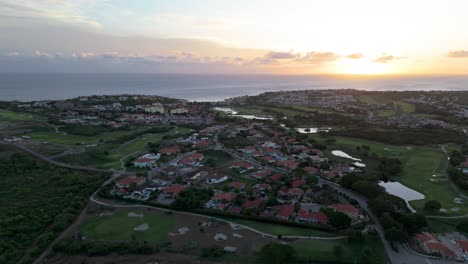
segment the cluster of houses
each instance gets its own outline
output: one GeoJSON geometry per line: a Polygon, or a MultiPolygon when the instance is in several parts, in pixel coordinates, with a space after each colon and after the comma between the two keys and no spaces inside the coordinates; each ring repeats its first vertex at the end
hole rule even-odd
{"type": "Polygon", "coordinates": [[[468,156],[463,157],[466,159],[458,166],[458,168],[463,174],[468,174],[468,156]]]}
{"type": "Polygon", "coordinates": [[[115,183],[112,193],[130,199],[147,200],[166,205],[172,204],[181,192],[193,187],[213,189],[214,194],[205,204],[205,208],[234,214],[251,215],[312,224],[328,224],[328,218],[322,209],[327,208],[346,214],[351,218],[353,223],[368,221],[360,209],[343,200],[330,202],[325,205],[317,202],[316,182],[310,182],[309,177],[316,178],[323,175],[327,177],[338,177],[345,174],[347,166],[354,168],[353,165],[340,165],[324,169],[319,168],[324,163],[329,163],[322,152],[309,144],[302,144],[296,139],[280,131],[276,131],[259,121],[246,124],[207,127],[185,138],[177,139],[174,145],[161,147],[157,154],[146,154],[136,159],[133,163],[135,167],[146,167],[154,169],[151,176],[145,181],[146,177],[138,177],[134,175],[126,176],[115,183]],[[241,158],[234,158],[221,166],[207,166],[205,154],[216,148],[215,136],[221,133],[227,134],[225,140],[242,135],[248,138],[255,138],[256,143],[234,150],[241,158]],[[163,156],[171,156],[171,161],[162,164],[155,169],[155,162],[163,156]],[[303,165],[306,160],[307,166],[303,165]]]}
{"type": "Polygon", "coordinates": [[[468,253],[468,240],[462,239],[453,239],[447,240],[450,242],[444,242],[431,233],[427,232],[423,232],[418,234],[414,237],[414,241],[418,251],[422,251],[423,253],[440,257],[451,260],[467,260],[465,253],[468,253]],[[452,243],[449,247],[444,243],[452,243]]]}
{"type": "MultiPolygon", "coordinates": [[[[329,163],[323,152],[307,142],[303,142],[299,139],[291,136],[282,131],[273,129],[265,124],[257,122],[251,122],[251,123],[234,126],[229,126],[226,130],[227,140],[236,137],[243,136],[248,140],[256,143],[238,148],[238,153],[246,158],[266,166],[267,167],[272,167],[283,172],[288,173],[293,171],[301,167],[301,163],[305,162],[311,165],[303,167],[305,174],[316,175],[332,180],[339,178],[348,173],[361,173],[363,169],[354,164],[340,163],[329,163]],[[323,164],[328,164],[326,169],[321,168],[323,164]]],[[[272,171],[264,170],[250,174],[251,177],[260,180],[266,178],[272,171]]],[[[252,169],[244,161],[233,165],[242,172],[244,172],[252,169]]]]}
{"type": "Polygon", "coordinates": [[[207,110],[205,106],[197,104],[193,104],[182,100],[169,99],[156,96],[137,96],[124,95],[120,96],[85,96],[70,100],[52,101],[39,101],[28,104],[22,104],[16,105],[20,108],[33,110],[38,108],[55,109],[59,111],[59,120],[64,124],[101,126],[102,125],[109,126],[116,128],[128,125],[149,125],[173,123],[174,124],[211,124],[214,120],[214,115],[207,110]]]}

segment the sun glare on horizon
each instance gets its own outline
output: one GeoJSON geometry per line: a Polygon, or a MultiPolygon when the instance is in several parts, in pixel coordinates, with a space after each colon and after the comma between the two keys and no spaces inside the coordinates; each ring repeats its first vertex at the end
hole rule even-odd
{"type": "Polygon", "coordinates": [[[366,75],[377,75],[394,74],[399,72],[392,65],[384,63],[377,63],[370,61],[362,60],[344,59],[336,62],[334,71],[338,74],[366,75]]]}

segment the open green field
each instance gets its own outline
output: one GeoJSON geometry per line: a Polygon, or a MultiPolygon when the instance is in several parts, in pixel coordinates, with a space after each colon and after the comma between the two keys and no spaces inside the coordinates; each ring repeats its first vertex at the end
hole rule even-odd
{"type": "Polygon", "coordinates": [[[427,220],[428,226],[431,231],[431,232],[438,233],[442,233],[453,232],[458,231],[456,225],[462,220],[460,219],[434,219],[428,218],[427,220]]]}
{"type": "Polygon", "coordinates": [[[393,116],[397,114],[395,110],[380,110],[376,111],[377,116],[382,117],[388,117],[393,116]]]}
{"type": "Polygon", "coordinates": [[[327,237],[331,237],[340,236],[337,233],[329,232],[308,228],[289,226],[278,224],[259,222],[251,220],[237,219],[238,218],[219,217],[242,225],[243,225],[259,230],[259,231],[273,235],[280,235],[284,236],[293,235],[308,236],[327,237]]]}
{"type": "Polygon", "coordinates": [[[123,130],[121,131],[105,132],[95,136],[84,136],[78,135],[57,133],[52,130],[48,131],[32,132],[24,135],[30,137],[34,140],[59,144],[94,144],[107,140],[112,140],[122,136],[129,135],[146,129],[148,128],[140,127],[129,131],[123,130]]]}
{"type": "Polygon", "coordinates": [[[15,112],[7,110],[0,110],[0,121],[38,121],[45,120],[45,118],[40,116],[34,115],[30,113],[24,112],[15,112]]]}
{"type": "MultiPolygon", "coordinates": [[[[432,181],[434,174],[442,173],[445,156],[441,149],[437,146],[432,147],[426,146],[397,146],[353,138],[336,137],[336,143],[329,147],[327,151],[328,155],[331,150],[341,150],[346,152],[354,157],[362,159],[364,163],[368,165],[366,173],[373,174],[372,170],[378,169],[374,159],[362,156],[356,149],[357,146],[368,145],[370,149],[369,153],[374,153],[380,156],[389,157],[395,157],[401,159],[403,163],[403,174],[393,178],[408,187],[413,189],[425,195],[425,200],[411,201],[410,203],[415,210],[422,209],[426,201],[434,199],[439,201],[443,208],[447,210],[447,215],[459,215],[468,213],[468,205],[454,203],[453,199],[457,197],[456,193],[452,190],[448,182],[445,180],[437,182],[432,181]]],[[[318,141],[322,138],[318,135],[311,136],[318,141]]],[[[448,150],[454,147],[449,145],[448,150]]]]}
{"type": "Polygon", "coordinates": [[[100,240],[134,240],[154,242],[158,241],[167,236],[169,232],[174,231],[175,225],[174,216],[161,213],[135,210],[126,210],[122,211],[119,211],[112,215],[97,216],[86,221],[80,228],[89,239],[100,240]],[[142,224],[148,224],[149,228],[144,231],[135,231],[134,228],[142,224]],[[131,212],[145,215],[142,217],[131,217],[127,215],[131,212]]]}
{"type": "MultiPolygon", "coordinates": [[[[190,130],[186,128],[178,128],[172,131],[163,133],[149,133],[141,135],[136,138],[121,145],[115,144],[106,144],[95,147],[89,148],[89,153],[75,157],[71,161],[80,165],[84,165],[89,164],[97,167],[98,168],[120,168],[121,164],[120,159],[123,159],[124,163],[129,160],[147,152],[148,148],[147,144],[150,142],[155,143],[159,143],[165,135],[172,135],[176,133],[184,134],[190,130]],[[103,154],[99,152],[103,150],[103,154]]],[[[70,160],[62,160],[67,163],[70,160]]]]}
{"type": "Polygon", "coordinates": [[[381,242],[378,238],[370,237],[363,241],[356,242],[338,241],[310,240],[299,240],[292,243],[291,244],[296,251],[299,258],[318,262],[337,263],[362,263],[362,255],[368,255],[371,263],[385,263],[387,259],[385,251],[381,242]]]}
{"type": "Polygon", "coordinates": [[[395,101],[394,104],[398,105],[402,110],[403,112],[407,113],[411,113],[415,112],[416,107],[413,104],[405,102],[399,101],[395,101]]]}

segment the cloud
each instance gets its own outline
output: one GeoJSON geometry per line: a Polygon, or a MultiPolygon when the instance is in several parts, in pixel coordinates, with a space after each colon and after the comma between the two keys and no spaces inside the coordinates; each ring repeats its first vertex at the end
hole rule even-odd
{"type": "Polygon", "coordinates": [[[264,58],[267,59],[274,59],[274,60],[278,59],[282,60],[283,59],[291,59],[296,58],[300,55],[296,54],[295,54],[291,51],[287,52],[271,51],[266,54],[265,54],[264,58]]]}
{"type": "Polygon", "coordinates": [[[301,63],[314,64],[322,64],[335,61],[339,59],[341,57],[340,56],[332,52],[309,52],[303,56],[297,58],[296,61],[301,63]]]}
{"type": "Polygon", "coordinates": [[[379,57],[374,60],[373,61],[373,62],[380,63],[386,63],[393,60],[397,60],[401,58],[397,57],[396,57],[392,55],[382,54],[383,55],[379,57]]]}
{"type": "Polygon", "coordinates": [[[360,59],[364,58],[364,55],[360,53],[355,53],[357,54],[350,54],[346,56],[346,58],[351,59],[360,59]]]}
{"type": "Polygon", "coordinates": [[[0,19],[6,23],[10,23],[16,20],[26,21],[27,20],[35,20],[50,21],[48,22],[54,21],[60,24],[65,24],[89,28],[96,29],[101,28],[101,24],[89,17],[81,15],[78,8],[74,2],[66,1],[22,1],[0,0],[0,19]]]}
{"type": "Polygon", "coordinates": [[[452,58],[468,58],[468,51],[466,50],[457,50],[453,51],[449,51],[447,54],[447,57],[452,58]]]}

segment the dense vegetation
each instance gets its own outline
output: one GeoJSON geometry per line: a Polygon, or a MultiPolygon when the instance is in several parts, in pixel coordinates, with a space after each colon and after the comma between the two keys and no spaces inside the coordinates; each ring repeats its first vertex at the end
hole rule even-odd
{"type": "Polygon", "coordinates": [[[159,252],[159,247],[153,243],[149,243],[145,241],[142,242],[138,241],[120,241],[116,242],[108,241],[85,241],[79,240],[72,238],[62,239],[54,248],[54,251],[64,253],[70,255],[86,254],[88,256],[95,256],[106,255],[111,253],[124,254],[151,254],[159,252]]]}
{"type": "Polygon", "coordinates": [[[0,198],[0,227],[0,263],[18,263],[24,255],[23,263],[31,263],[59,233],[69,226],[85,205],[88,198],[100,185],[104,179],[103,175],[92,174],[55,167],[37,161],[30,157],[14,153],[11,157],[0,161],[0,198]]]}

